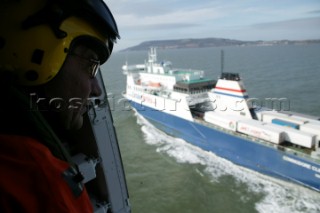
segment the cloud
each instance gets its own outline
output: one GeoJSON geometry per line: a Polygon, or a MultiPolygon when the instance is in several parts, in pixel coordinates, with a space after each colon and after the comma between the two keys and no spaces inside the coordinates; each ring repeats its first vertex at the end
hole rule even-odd
{"type": "Polygon", "coordinates": [[[314,10],[312,11],[307,12],[310,14],[320,14],[320,10],[314,10]]]}
{"type": "Polygon", "coordinates": [[[320,17],[316,17],[314,18],[307,18],[287,20],[283,21],[267,22],[256,24],[249,25],[245,26],[239,26],[235,28],[223,29],[218,32],[221,37],[225,37],[228,35],[232,35],[232,38],[242,40],[280,40],[284,39],[293,40],[318,39],[320,38],[320,28],[316,26],[320,26],[320,17]]]}
{"type": "Polygon", "coordinates": [[[143,17],[169,13],[174,9],[170,7],[160,7],[159,3],[157,4],[151,1],[137,0],[133,1],[121,0],[119,1],[113,1],[109,3],[108,4],[112,10],[112,11],[116,11],[117,16],[124,16],[128,15],[136,17],[143,17]]]}
{"type": "Polygon", "coordinates": [[[132,29],[137,30],[155,30],[153,31],[162,30],[179,29],[195,27],[200,26],[202,25],[197,24],[179,23],[171,23],[165,24],[167,23],[162,24],[160,23],[158,24],[154,24],[144,25],[136,26],[132,27],[132,29]]]}
{"type": "Polygon", "coordinates": [[[251,26],[252,28],[261,29],[271,29],[269,28],[276,29],[282,29],[287,28],[285,29],[291,28],[289,29],[294,29],[294,28],[302,30],[303,29],[308,29],[313,28],[316,26],[320,26],[320,17],[313,17],[315,18],[310,18],[296,19],[283,21],[264,23],[256,24],[251,26]]]}
{"type": "Polygon", "coordinates": [[[319,4],[308,1],[297,1],[285,0],[281,1],[273,0],[261,2],[260,0],[248,0],[250,1],[236,0],[225,1],[219,0],[205,0],[197,1],[175,0],[105,0],[113,13],[118,24],[119,30],[122,38],[119,44],[125,46],[131,42],[131,45],[148,40],[163,39],[211,37],[219,37],[248,40],[289,39],[301,39],[320,38],[319,4]]]}
{"type": "Polygon", "coordinates": [[[226,15],[226,11],[220,8],[221,7],[215,3],[220,1],[210,0],[193,1],[177,0],[134,0],[136,1],[128,0],[112,0],[110,1],[106,1],[114,15],[118,23],[124,28],[131,25],[137,25],[168,24],[179,23],[184,24],[188,23],[194,24],[198,23],[202,21],[215,19],[226,15]]]}

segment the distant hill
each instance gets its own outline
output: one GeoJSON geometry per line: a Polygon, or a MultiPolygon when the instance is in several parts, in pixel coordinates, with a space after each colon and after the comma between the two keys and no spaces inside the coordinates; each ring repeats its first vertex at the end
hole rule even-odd
{"type": "Polygon", "coordinates": [[[202,39],[183,39],[167,40],[163,40],[145,41],[138,45],[122,50],[123,51],[130,51],[147,50],[151,47],[156,47],[159,49],[170,49],[193,48],[216,47],[229,46],[253,46],[251,45],[258,46],[262,46],[283,45],[306,44],[320,43],[320,39],[308,40],[286,40],[264,41],[244,41],[231,39],[217,38],[204,38],[202,39]]]}

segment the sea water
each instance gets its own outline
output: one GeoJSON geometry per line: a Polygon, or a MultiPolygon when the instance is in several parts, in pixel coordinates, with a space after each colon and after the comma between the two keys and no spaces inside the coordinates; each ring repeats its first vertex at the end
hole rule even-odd
{"type": "MultiPolygon", "coordinates": [[[[249,213],[253,212],[266,213],[289,213],[302,212],[313,213],[320,212],[320,193],[295,184],[266,176],[236,165],[209,152],[204,151],[178,138],[173,138],[158,130],[136,112],[130,109],[121,94],[125,91],[126,81],[121,69],[125,63],[132,64],[143,63],[147,58],[147,51],[117,52],[113,54],[107,64],[102,66],[103,73],[109,97],[126,174],[132,211],[142,213],[202,213],[217,212],[232,213],[237,212],[249,213]]],[[[287,46],[264,46],[209,48],[170,50],[158,50],[158,60],[170,60],[175,68],[187,68],[204,70],[207,77],[217,79],[221,72],[220,53],[224,49],[224,62],[223,71],[239,73],[243,80],[250,98],[255,100],[256,105],[270,105],[270,98],[284,100],[284,104],[272,105],[274,107],[320,117],[320,97],[319,93],[320,65],[320,45],[289,45],[287,46]]]]}

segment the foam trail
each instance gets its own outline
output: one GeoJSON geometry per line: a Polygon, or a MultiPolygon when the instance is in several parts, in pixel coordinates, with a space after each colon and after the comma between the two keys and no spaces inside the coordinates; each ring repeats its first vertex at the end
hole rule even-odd
{"type": "MultiPolygon", "coordinates": [[[[212,153],[203,150],[188,143],[181,139],[172,137],[157,129],[144,118],[136,112],[137,122],[141,127],[142,131],[144,134],[146,143],[156,146],[157,152],[163,152],[174,158],[179,163],[200,164],[205,166],[205,171],[211,178],[212,182],[219,182],[219,178],[226,175],[231,175],[240,183],[245,183],[250,191],[254,193],[265,194],[264,198],[256,204],[255,208],[261,213],[289,213],[313,213],[320,212],[320,194],[314,191],[295,184],[276,179],[236,165],[229,161],[219,157],[212,153]]],[[[200,171],[196,171],[201,175],[203,175],[200,171]]],[[[247,198],[243,197],[241,198],[245,200],[247,198]]]]}

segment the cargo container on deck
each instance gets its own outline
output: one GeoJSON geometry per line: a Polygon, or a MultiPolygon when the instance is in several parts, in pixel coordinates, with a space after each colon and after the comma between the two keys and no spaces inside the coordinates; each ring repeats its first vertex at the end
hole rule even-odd
{"type": "Polygon", "coordinates": [[[238,121],[237,130],[239,132],[252,136],[257,137],[257,138],[272,142],[272,143],[279,144],[284,141],[283,133],[284,132],[276,128],[267,126],[263,123],[259,121],[251,120],[240,120],[242,121],[238,121]]]}

